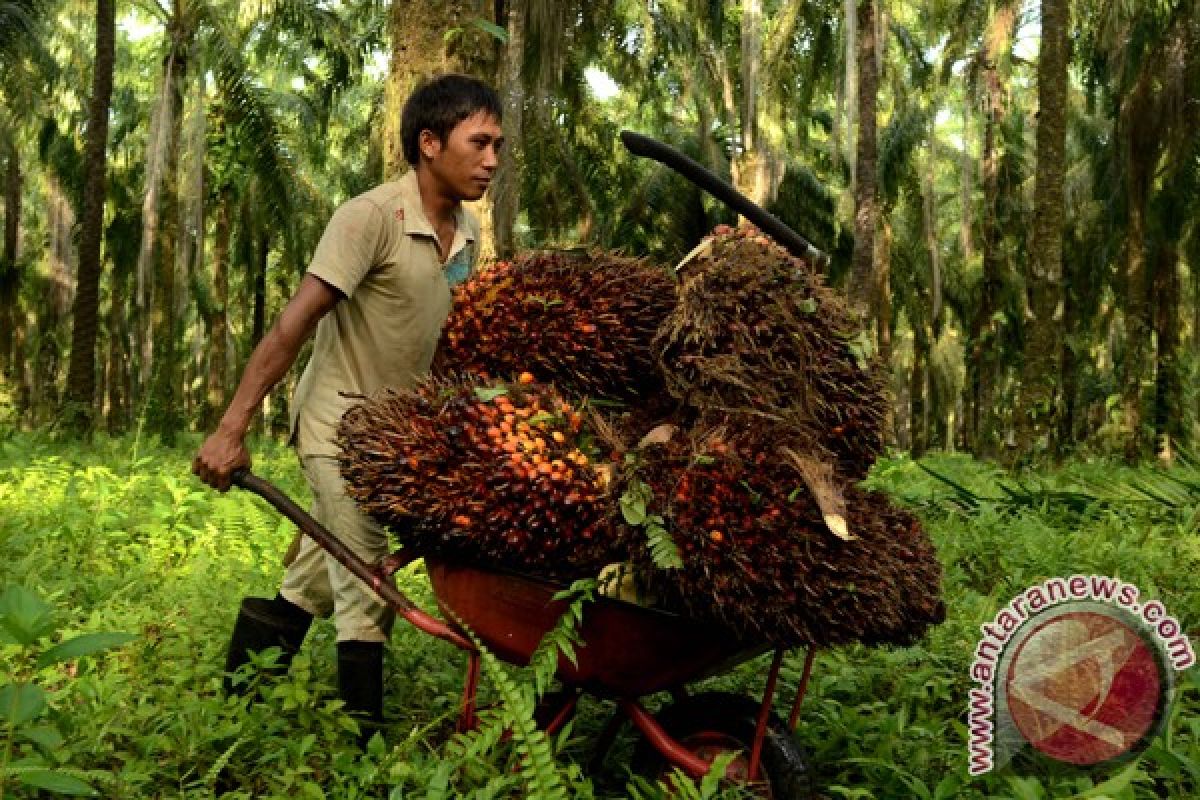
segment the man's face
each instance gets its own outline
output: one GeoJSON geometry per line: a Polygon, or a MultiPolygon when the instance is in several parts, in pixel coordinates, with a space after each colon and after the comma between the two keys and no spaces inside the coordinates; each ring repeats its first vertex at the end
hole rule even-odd
{"type": "Polygon", "coordinates": [[[461,201],[477,201],[487,189],[498,165],[499,154],[504,141],[499,120],[489,113],[481,111],[464,119],[451,130],[444,143],[429,131],[423,131],[419,142],[422,153],[427,158],[431,173],[438,181],[445,193],[461,201]]]}

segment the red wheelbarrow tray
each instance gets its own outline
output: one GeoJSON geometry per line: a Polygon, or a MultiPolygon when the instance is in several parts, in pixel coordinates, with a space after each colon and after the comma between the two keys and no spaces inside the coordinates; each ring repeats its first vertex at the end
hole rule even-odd
{"type": "MultiPolygon", "coordinates": [[[[684,684],[710,676],[774,648],[774,654],[761,702],[746,775],[755,780],[785,648],[744,639],[725,629],[660,610],[601,596],[586,609],[579,633],[583,644],[576,649],[576,663],[560,656],[557,675],[571,691],[544,727],[552,733],[572,716],[580,690],[613,700],[656,750],[672,763],[698,778],[706,773],[710,764],[670,737],[637,699],[663,690],[682,695],[684,684]]],[[[545,633],[555,625],[568,603],[553,597],[563,586],[525,575],[450,562],[429,555],[424,559],[436,600],[449,623],[422,610],[395,587],[390,575],[417,556],[397,554],[369,566],[276,486],[242,469],[233,474],[233,483],[264,498],[386,601],[401,617],[425,633],[449,641],[468,653],[468,667],[459,729],[470,729],[476,726],[475,702],[480,669],[479,651],[464,631],[465,626],[494,655],[516,665],[526,665],[545,633]]],[[[814,651],[809,647],[787,726],[793,731],[811,671],[814,651]]]]}
{"type": "MultiPolygon", "coordinates": [[[[765,643],[740,640],[732,632],[671,613],[601,596],[587,606],[578,632],[583,644],[577,648],[575,664],[560,656],[558,675],[562,681],[603,697],[638,697],[672,689],[729,668],[770,649],[765,643]]],[[[444,615],[470,629],[493,654],[508,662],[525,666],[544,635],[557,623],[568,603],[552,599],[562,586],[525,575],[448,562],[428,555],[424,561],[437,602],[444,615]]]]}

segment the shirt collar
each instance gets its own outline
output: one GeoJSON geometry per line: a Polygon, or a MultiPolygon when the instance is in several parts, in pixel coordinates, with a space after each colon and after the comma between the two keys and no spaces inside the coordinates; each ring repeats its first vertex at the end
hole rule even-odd
{"type": "MultiPolygon", "coordinates": [[[[436,234],[432,225],[425,213],[420,194],[415,167],[410,169],[398,181],[404,206],[405,232],[411,235],[422,235],[436,238],[436,234]]],[[[464,206],[460,203],[455,212],[456,231],[451,250],[451,256],[468,242],[474,243],[476,239],[474,230],[470,223],[464,206]]]]}

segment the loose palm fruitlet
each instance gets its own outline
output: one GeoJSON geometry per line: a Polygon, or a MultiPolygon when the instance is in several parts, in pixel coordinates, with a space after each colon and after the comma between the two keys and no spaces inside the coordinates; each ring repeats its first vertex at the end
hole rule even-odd
{"type": "Polygon", "coordinates": [[[528,369],[538,381],[552,383],[575,397],[650,398],[661,395],[661,383],[649,345],[675,302],[675,282],[663,269],[643,262],[606,253],[582,255],[529,253],[511,262],[499,262],[456,289],[454,308],[443,335],[435,368],[438,374],[469,373],[501,380],[528,369]]]}
{"type": "Polygon", "coordinates": [[[638,541],[646,539],[640,530],[622,529],[620,537],[629,542],[639,582],[666,607],[787,645],[829,646],[850,643],[909,643],[944,618],[940,565],[931,542],[914,516],[891,505],[885,496],[851,487],[845,489],[852,540],[844,541],[829,532],[816,501],[778,446],[787,432],[763,426],[751,432],[717,428],[641,449],[635,470],[622,479],[644,481],[652,491],[651,513],[660,513],[684,563],[680,569],[659,569],[638,541]]]}
{"type": "Polygon", "coordinates": [[[863,477],[881,450],[889,406],[883,369],[844,302],[807,263],[792,256],[753,228],[731,229],[723,227],[709,241],[709,248],[685,266],[677,306],[660,329],[654,343],[668,390],[681,401],[701,409],[740,410],[783,424],[806,442],[809,452],[829,452],[839,472],[852,480],[863,477]]]}
{"type": "Polygon", "coordinates": [[[348,492],[369,515],[397,532],[404,544],[422,552],[560,578],[589,576],[616,558],[603,482],[583,448],[583,415],[551,387],[532,383],[532,375],[524,374],[521,383],[484,389],[459,380],[428,380],[410,390],[388,390],[346,412],[338,430],[341,468],[348,492]]]}

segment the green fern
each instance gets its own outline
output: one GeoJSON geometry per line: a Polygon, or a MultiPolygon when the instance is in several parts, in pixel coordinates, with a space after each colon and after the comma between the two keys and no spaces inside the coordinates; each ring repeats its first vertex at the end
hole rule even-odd
{"type": "MultiPolygon", "coordinates": [[[[716,756],[709,771],[698,783],[680,769],[673,768],[668,776],[653,784],[644,777],[636,777],[625,787],[630,800],[658,800],[662,798],[671,798],[671,800],[714,800],[721,797],[743,797],[743,790],[739,787],[722,786],[726,772],[730,763],[738,756],[738,752],[725,752],[716,756]]],[[[745,796],[757,796],[746,791],[745,796]]]]}
{"type": "Polygon", "coordinates": [[[205,775],[204,780],[205,785],[209,786],[213,786],[220,774],[226,767],[232,758],[234,754],[246,741],[246,737],[244,736],[237,739],[219,756],[205,775]]]}
{"type": "Polygon", "coordinates": [[[556,672],[560,653],[573,664],[577,664],[575,646],[582,644],[578,629],[582,621],[584,606],[595,599],[598,582],[591,578],[577,580],[568,588],[553,596],[555,601],[567,601],[569,604],[553,628],[545,634],[530,659],[530,666],[534,680],[535,699],[539,699],[544,694],[556,672]]]}
{"type": "Polygon", "coordinates": [[[677,569],[683,567],[683,560],[676,544],[665,527],[664,518],[660,515],[647,514],[653,498],[653,492],[649,485],[633,476],[619,501],[620,508],[625,522],[632,526],[640,526],[645,528],[648,546],[655,565],[660,569],[677,569]]]}
{"type": "Polygon", "coordinates": [[[646,533],[651,555],[656,566],[661,569],[678,569],[683,567],[683,560],[676,544],[668,531],[664,526],[662,516],[653,515],[647,518],[646,533]]]}
{"type": "Polygon", "coordinates": [[[525,796],[531,800],[566,800],[568,796],[566,786],[559,773],[549,739],[536,725],[534,719],[535,699],[530,687],[520,685],[511,678],[500,661],[484,647],[483,643],[470,629],[462,626],[467,635],[478,649],[482,668],[497,690],[504,707],[500,717],[512,733],[515,749],[519,757],[519,771],[526,784],[525,796]]]}
{"type": "MultiPolygon", "coordinates": [[[[534,719],[537,702],[549,686],[556,672],[560,654],[576,664],[575,647],[581,643],[578,632],[586,604],[595,599],[597,584],[596,579],[581,579],[554,595],[554,600],[566,601],[568,605],[553,628],[545,634],[530,659],[531,684],[519,684],[470,629],[459,622],[479,651],[483,670],[500,694],[501,708],[481,711],[479,728],[457,738],[449,749],[459,763],[476,763],[496,748],[507,733],[511,734],[519,760],[519,772],[526,789],[524,796],[541,800],[557,800],[568,797],[566,785],[554,757],[554,748],[548,736],[536,726],[534,719]]],[[[503,774],[493,777],[471,796],[483,798],[494,797],[511,788],[511,779],[503,774]]]]}

